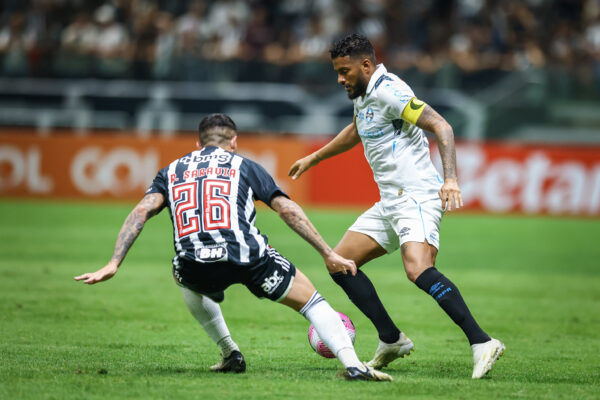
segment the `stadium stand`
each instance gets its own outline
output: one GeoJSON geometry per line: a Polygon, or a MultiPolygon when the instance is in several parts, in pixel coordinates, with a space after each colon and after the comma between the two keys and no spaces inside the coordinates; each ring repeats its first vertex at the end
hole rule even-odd
{"type": "Polygon", "coordinates": [[[89,0],[5,0],[0,3],[0,103],[5,106],[0,115],[0,126],[34,125],[43,131],[55,127],[71,126],[83,131],[96,128],[133,128],[141,132],[187,130],[199,114],[218,110],[234,114],[242,129],[323,133],[335,131],[348,115],[348,107],[341,107],[327,52],[330,42],[351,30],[366,34],[374,44],[380,61],[404,78],[450,120],[458,137],[469,139],[487,138],[561,141],[561,128],[573,129],[578,142],[598,142],[596,111],[600,86],[600,6],[597,0],[468,0],[432,0],[419,2],[379,0],[177,0],[89,0]],[[245,101],[239,102],[219,89],[211,102],[201,93],[180,95],[178,82],[217,85],[241,84],[224,90],[242,94],[245,101]],[[140,88],[120,98],[102,89],[102,80],[122,82],[111,85],[140,88]],[[263,101],[262,90],[279,93],[283,101],[263,101]],[[269,83],[283,86],[259,87],[240,83],[269,83]],[[455,101],[444,104],[448,96],[460,100],[460,108],[455,101]],[[149,110],[162,110],[152,121],[149,110]],[[61,89],[46,91],[38,87],[57,87],[61,89]],[[101,87],[96,97],[88,94],[101,87]],[[551,124],[559,133],[546,129],[551,124]]]}

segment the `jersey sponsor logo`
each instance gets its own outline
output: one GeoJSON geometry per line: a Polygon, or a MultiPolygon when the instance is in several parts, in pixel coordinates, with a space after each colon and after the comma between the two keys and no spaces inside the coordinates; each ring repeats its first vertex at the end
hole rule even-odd
{"type": "Polygon", "coordinates": [[[394,96],[399,98],[400,102],[405,103],[410,101],[414,96],[410,94],[406,94],[406,91],[398,89],[393,92],[394,96]]]}
{"type": "Polygon", "coordinates": [[[223,164],[227,163],[232,159],[232,155],[228,153],[218,153],[220,154],[199,155],[189,156],[185,156],[180,159],[182,163],[187,165],[192,162],[197,163],[208,162],[212,160],[217,160],[218,163],[223,164]]]}
{"type": "Polygon", "coordinates": [[[419,100],[415,97],[413,97],[410,102],[409,105],[411,109],[417,111],[424,106],[425,103],[424,102],[419,100]]]}
{"type": "Polygon", "coordinates": [[[369,138],[376,138],[381,137],[385,135],[385,131],[384,133],[383,129],[379,129],[376,131],[366,131],[360,130],[358,131],[359,135],[359,136],[369,138]]]}
{"type": "Polygon", "coordinates": [[[209,247],[199,248],[195,250],[195,257],[203,262],[213,262],[221,260],[225,258],[227,254],[226,246],[215,246],[213,247],[209,247]]]}
{"type": "Polygon", "coordinates": [[[265,293],[270,294],[268,295],[272,294],[283,281],[285,277],[279,275],[277,270],[275,270],[273,274],[269,277],[265,278],[265,279],[261,287],[265,293]]]}
{"type": "Polygon", "coordinates": [[[365,115],[365,119],[367,122],[371,122],[373,120],[374,114],[373,109],[370,107],[369,107],[365,115]]]}

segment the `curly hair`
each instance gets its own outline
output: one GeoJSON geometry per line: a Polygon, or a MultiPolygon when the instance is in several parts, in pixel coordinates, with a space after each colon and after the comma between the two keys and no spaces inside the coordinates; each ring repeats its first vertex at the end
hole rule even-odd
{"type": "Polygon", "coordinates": [[[216,113],[217,114],[211,114],[202,119],[198,127],[199,141],[202,146],[206,145],[208,143],[215,143],[219,144],[227,141],[237,135],[237,127],[233,120],[228,115],[216,113]]]}
{"type": "Polygon", "coordinates": [[[348,56],[353,57],[367,57],[373,62],[375,62],[375,52],[373,47],[369,40],[364,36],[357,34],[351,34],[335,42],[329,51],[332,59],[348,56]]]}

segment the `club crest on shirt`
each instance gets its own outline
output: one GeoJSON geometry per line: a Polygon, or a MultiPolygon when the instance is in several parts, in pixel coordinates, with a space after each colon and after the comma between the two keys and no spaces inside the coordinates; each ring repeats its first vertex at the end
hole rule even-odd
{"type": "Polygon", "coordinates": [[[365,119],[367,122],[371,122],[372,121],[374,116],[374,112],[372,108],[370,107],[366,110],[365,119]]]}

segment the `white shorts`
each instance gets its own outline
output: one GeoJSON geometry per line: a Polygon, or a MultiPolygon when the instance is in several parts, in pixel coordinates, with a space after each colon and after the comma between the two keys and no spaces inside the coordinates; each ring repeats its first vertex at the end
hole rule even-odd
{"type": "Polygon", "coordinates": [[[361,215],[349,229],[370,236],[389,253],[395,252],[404,242],[414,241],[423,243],[425,241],[439,249],[439,228],[443,212],[440,199],[428,200],[420,203],[408,196],[403,196],[401,201],[386,205],[380,201],[361,215]]]}

